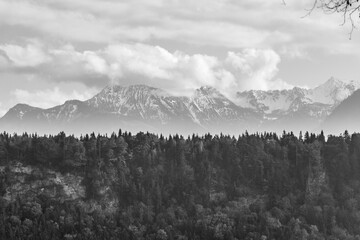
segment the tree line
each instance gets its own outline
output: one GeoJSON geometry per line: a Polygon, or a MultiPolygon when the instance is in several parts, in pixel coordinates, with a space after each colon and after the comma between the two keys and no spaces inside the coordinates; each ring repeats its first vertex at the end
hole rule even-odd
{"type": "MultiPolygon", "coordinates": [[[[0,239],[232,239],[347,239],[360,239],[360,134],[350,134],[346,131],[339,136],[309,133],[295,135],[291,132],[280,135],[265,132],[252,134],[246,132],[240,136],[218,135],[207,134],[203,136],[194,135],[186,137],[175,135],[166,136],[140,132],[135,135],[120,131],[111,135],[88,134],[78,138],[62,132],[56,135],[41,136],[25,133],[21,135],[4,133],[0,134],[0,203],[0,239]],[[15,200],[6,199],[6,194],[17,181],[17,175],[11,170],[15,163],[36,167],[45,172],[54,171],[81,177],[85,193],[82,198],[64,201],[40,192],[31,198],[20,192],[15,200]]],[[[36,180],[39,176],[31,173],[28,181],[36,180]]]]}

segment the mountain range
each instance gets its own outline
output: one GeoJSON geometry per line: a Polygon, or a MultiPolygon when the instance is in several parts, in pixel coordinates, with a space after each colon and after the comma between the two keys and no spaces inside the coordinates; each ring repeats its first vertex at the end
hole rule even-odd
{"type": "Polygon", "coordinates": [[[318,130],[324,128],[329,132],[341,130],[334,127],[346,128],[346,125],[338,124],[339,118],[343,120],[344,108],[348,110],[350,105],[356,109],[356,104],[360,102],[359,82],[343,82],[331,77],[328,81],[312,89],[294,87],[293,89],[264,91],[255,90],[238,92],[235,98],[231,100],[214,88],[205,86],[195,90],[190,96],[174,96],[164,90],[144,85],[134,85],[125,87],[117,85],[109,85],[90,99],[84,101],[70,100],[61,105],[48,109],[43,109],[23,104],[18,104],[9,110],[0,120],[0,131],[20,132],[56,133],[60,131],[77,134],[93,132],[110,133],[119,129],[135,132],[140,131],[160,132],[165,134],[174,133],[186,134],[211,132],[216,133],[236,134],[243,133],[246,129],[250,132],[259,131],[275,131],[279,132],[283,130],[296,132],[318,130]]]}

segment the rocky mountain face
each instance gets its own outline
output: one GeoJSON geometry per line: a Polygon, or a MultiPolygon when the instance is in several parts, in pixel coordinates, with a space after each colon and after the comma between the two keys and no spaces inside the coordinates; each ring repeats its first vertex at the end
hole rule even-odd
{"type": "Polygon", "coordinates": [[[80,133],[93,132],[111,132],[121,128],[130,131],[151,131],[167,133],[181,133],[185,134],[198,133],[204,133],[212,130],[231,132],[236,128],[239,133],[249,128],[255,129],[260,121],[260,117],[256,111],[237,106],[214,88],[204,87],[197,89],[191,97],[184,97],[172,96],[163,90],[143,85],[135,85],[127,87],[112,85],[106,87],[99,93],[92,98],[84,102],[75,100],[67,101],[62,105],[49,109],[36,108],[23,104],[19,104],[12,108],[0,121],[1,126],[6,130],[19,132],[26,131],[35,132],[54,133],[61,131],[80,133]]]}
{"type": "Polygon", "coordinates": [[[140,119],[151,121],[155,121],[166,124],[176,116],[187,120],[191,119],[191,115],[181,98],[174,97],[161,90],[143,85],[136,85],[127,87],[115,86],[108,86],[92,98],[85,102],[87,105],[101,112],[115,114],[121,116],[125,116],[129,118],[140,119]]]}
{"type": "Polygon", "coordinates": [[[352,94],[360,87],[360,82],[353,81],[346,83],[331,77],[328,81],[312,89],[301,88],[297,87],[287,90],[282,90],[262,91],[256,90],[246,91],[238,93],[236,104],[256,110],[265,118],[261,125],[263,130],[271,129],[277,131],[284,129],[289,131],[312,130],[318,127],[320,123],[324,121],[341,102],[352,94]]]}
{"type": "Polygon", "coordinates": [[[136,85],[125,87],[117,85],[109,85],[96,95],[87,101],[69,100],[62,105],[47,109],[42,109],[23,104],[19,104],[10,109],[6,115],[0,119],[0,129],[12,132],[24,132],[55,133],[61,131],[77,134],[91,132],[106,132],[111,133],[119,128],[130,131],[149,131],[156,132],[189,134],[193,133],[220,132],[232,134],[238,134],[246,131],[280,131],[284,130],[297,132],[301,130],[314,130],[323,122],[338,105],[360,87],[359,82],[352,82],[346,83],[332,78],[323,84],[313,89],[295,88],[288,90],[260,91],[256,90],[239,92],[234,102],[212,87],[203,87],[196,89],[190,97],[174,96],[160,89],[142,85],[136,85]]]}
{"type": "Polygon", "coordinates": [[[356,90],[353,94],[338,105],[329,116],[321,125],[320,128],[321,128],[328,132],[332,132],[335,134],[344,133],[344,130],[348,130],[349,133],[356,132],[360,132],[360,126],[359,122],[360,116],[360,90],[356,90]]]}
{"type": "Polygon", "coordinates": [[[351,95],[356,90],[360,87],[360,82],[353,81],[346,83],[332,77],[324,83],[312,89],[301,88],[297,87],[287,90],[269,90],[271,91],[254,90],[239,92],[237,96],[237,104],[246,107],[256,109],[265,113],[266,115],[274,112],[295,111],[297,106],[292,103],[296,102],[306,104],[325,104],[331,106],[335,106],[351,95]]]}

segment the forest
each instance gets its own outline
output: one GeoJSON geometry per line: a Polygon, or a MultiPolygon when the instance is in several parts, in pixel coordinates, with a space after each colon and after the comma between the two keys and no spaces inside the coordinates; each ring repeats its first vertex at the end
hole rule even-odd
{"type": "Polygon", "coordinates": [[[360,239],[360,134],[350,134],[346,131],[338,136],[305,132],[295,136],[292,132],[279,135],[267,132],[251,134],[247,132],[239,136],[220,135],[189,136],[185,137],[178,135],[165,136],[141,132],[134,134],[120,131],[109,135],[88,134],[80,137],[68,136],[63,132],[56,135],[16,134],[0,133],[0,239],[87,239],[162,239],[187,240],[194,239],[299,240],[308,239],[315,240],[360,239]]]}

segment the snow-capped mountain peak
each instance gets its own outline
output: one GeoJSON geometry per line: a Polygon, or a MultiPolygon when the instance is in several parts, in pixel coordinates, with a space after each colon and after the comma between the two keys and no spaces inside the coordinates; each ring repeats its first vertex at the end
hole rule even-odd
{"type": "Polygon", "coordinates": [[[239,106],[255,109],[259,111],[264,113],[269,114],[275,111],[287,111],[291,105],[294,100],[298,98],[304,98],[306,90],[299,88],[294,88],[290,90],[273,90],[269,91],[255,90],[240,92],[237,95],[237,102],[239,106]]]}
{"type": "Polygon", "coordinates": [[[295,100],[310,104],[317,103],[329,105],[336,105],[351,95],[354,91],[360,87],[360,82],[353,81],[346,83],[333,77],[324,83],[312,89],[308,89],[296,87],[289,90],[280,90],[263,91],[255,90],[240,92],[237,95],[237,102],[240,106],[253,108],[263,112],[269,114],[275,111],[289,111],[292,104],[295,100]]]}
{"type": "Polygon", "coordinates": [[[336,105],[348,97],[356,90],[360,87],[360,83],[355,81],[348,82],[344,82],[340,80],[333,77],[332,76],[329,80],[322,84],[310,90],[308,94],[309,98],[311,98],[313,102],[317,102],[325,104],[336,105]]]}
{"type": "Polygon", "coordinates": [[[330,88],[343,86],[345,83],[339,79],[334,77],[334,76],[331,77],[324,83],[318,86],[329,86],[330,88]]]}
{"type": "Polygon", "coordinates": [[[206,104],[213,104],[213,103],[221,101],[222,102],[226,105],[228,105],[230,104],[230,100],[228,99],[221,93],[216,89],[212,87],[208,86],[204,86],[197,89],[196,89],[192,97],[191,96],[192,101],[203,101],[205,105],[206,104]]]}
{"type": "Polygon", "coordinates": [[[175,111],[181,111],[183,108],[180,98],[174,97],[168,93],[160,89],[143,85],[132,85],[127,87],[123,87],[118,85],[109,85],[103,89],[100,93],[87,101],[87,104],[101,111],[114,113],[120,116],[125,116],[136,119],[134,118],[153,120],[158,120],[163,123],[165,123],[169,121],[175,113],[175,111]]]}
{"type": "Polygon", "coordinates": [[[45,126],[49,130],[70,128],[75,129],[83,127],[83,121],[87,121],[87,128],[113,129],[124,126],[139,130],[140,129],[157,129],[175,132],[182,127],[187,133],[199,130],[226,131],[231,133],[234,129],[239,132],[252,129],[258,131],[266,130],[277,131],[286,128],[295,132],[305,127],[310,130],[315,127],[328,116],[337,105],[359,88],[360,84],[355,81],[345,82],[332,78],[326,82],[312,89],[308,89],[296,87],[286,90],[275,90],[267,91],[255,90],[239,92],[234,102],[213,87],[205,86],[195,90],[190,97],[182,96],[174,96],[163,90],[145,85],[122,86],[118,85],[109,85],[93,97],[86,101],[70,100],[61,105],[48,109],[35,108],[24,104],[15,105],[0,121],[11,129],[18,129],[21,125],[23,130],[40,128],[45,126]]]}

